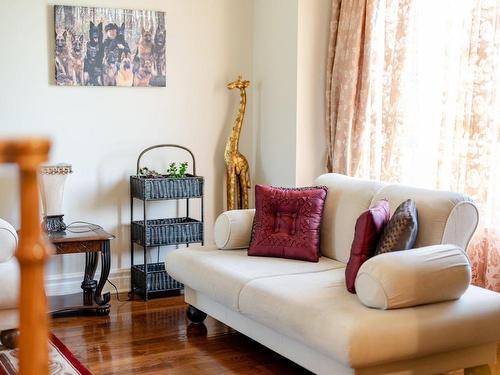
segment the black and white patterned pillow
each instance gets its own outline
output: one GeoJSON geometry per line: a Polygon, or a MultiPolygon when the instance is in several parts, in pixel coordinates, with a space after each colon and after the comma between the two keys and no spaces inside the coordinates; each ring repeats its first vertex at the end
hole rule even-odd
{"type": "Polygon", "coordinates": [[[405,250],[413,248],[418,234],[418,215],[415,201],[410,198],[399,205],[386,226],[380,238],[375,251],[375,255],[395,251],[405,250]]]}

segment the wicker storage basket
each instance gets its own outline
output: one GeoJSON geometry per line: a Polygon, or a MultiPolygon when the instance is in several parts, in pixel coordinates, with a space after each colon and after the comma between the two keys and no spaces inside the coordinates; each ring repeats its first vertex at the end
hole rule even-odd
{"type": "Polygon", "coordinates": [[[135,287],[142,293],[146,291],[150,292],[170,290],[182,289],[183,285],[174,279],[166,272],[164,263],[152,263],[147,265],[148,271],[146,278],[146,285],[144,285],[144,264],[133,265],[132,270],[132,275],[135,287]]]}
{"type": "Polygon", "coordinates": [[[147,220],[147,225],[144,227],[144,221],[132,221],[132,240],[142,246],[157,246],[183,244],[201,242],[203,238],[203,223],[195,219],[183,217],[185,218],[175,218],[163,219],[147,220]],[[146,242],[144,244],[144,235],[146,242]]]}
{"type": "Polygon", "coordinates": [[[201,197],[203,193],[203,185],[204,179],[200,176],[194,176],[187,173],[186,177],[179,178],[163,177],[147,177],[138,175],[130,177],[131,193],[133,197],[144,200],[182,199],[183,198],[194,198],[201,197]]]}

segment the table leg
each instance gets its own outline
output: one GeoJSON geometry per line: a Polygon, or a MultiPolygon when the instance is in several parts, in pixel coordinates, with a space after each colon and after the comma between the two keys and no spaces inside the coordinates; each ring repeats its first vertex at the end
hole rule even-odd
{"type": "MultiPolygon", "coordinates": [[[[110,240],[106,240],[102,242],[101,259],[101,273],[100,277],[99,282],[96,289],[94,299],[97,305],[102,306],[108,304],[110,300],[110,293],[108,292],[103,295],[101,295],[105,284],[109,276],[111,259],[110,258],[110,240]]],[[[109,305],[107,309],[109,313],[109,305]]],[[[102,311],[102,313],[106,313],[106,311],[102,311]]]]}
{"type": "Polygon", "coordinates": [[[97,266],[97,252],[87,252],[86,257],[84,279],[80,287],[83,289],[83,304],[86,306],[91,306],[93,303],[94,296],[97,284],[94,278],[97,266]]]}

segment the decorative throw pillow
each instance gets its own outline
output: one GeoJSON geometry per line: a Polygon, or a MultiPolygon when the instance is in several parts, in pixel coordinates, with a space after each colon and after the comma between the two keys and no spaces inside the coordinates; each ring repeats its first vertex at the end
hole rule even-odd
{"type": "Polygon", "coordinates": [[[255,190],[255,204],[256,208],[251,242],[248,251],[248,255],[255,256],[262,256],[277,257],[310,261],[315,262],[319,261],[320,228],[324,204],[327,193],[327,187],[287,188],[276,188],[268,186],[256,185],[255,190]]]}
{"type": "Polygon", "coordinates": [[[362,213],[356,221],[354,238],[351,248],[351,254],[345,270],[345,280],[348,291],[352,293],[356,293],[355,288],[355,282],[358,271],[362,264],[368,259],[373,256],[382,231],[389,221],[390,215],[389,201],[385,199],[380,201],[373,207],[362,213]]]}
{"type": "Polygon", "coordinates": [[[418,217],[416,205],[414,200],[408,199],[399,205],[384,230],[378,243],[375,253],[376,255],[393,251],[405,250],[413,248],[418,232],[418,217]]]}

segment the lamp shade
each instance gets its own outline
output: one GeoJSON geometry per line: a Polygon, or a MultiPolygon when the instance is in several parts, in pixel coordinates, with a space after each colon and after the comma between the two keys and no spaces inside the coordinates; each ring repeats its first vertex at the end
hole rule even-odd
{"type": "Polygon", "coordinates": [[[64,186],[68,174],[72,173],[72,166],[69,164],[62,163],[55,165],[45,165],[40,168],[40,187],[43,210],[43,215],[46,217],[63,215],[63,211],[62,207],[63,203],[64,186]]]}

